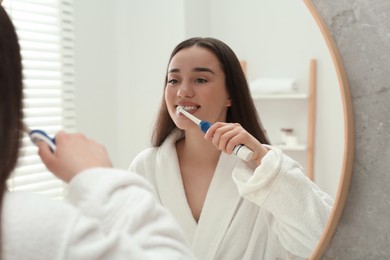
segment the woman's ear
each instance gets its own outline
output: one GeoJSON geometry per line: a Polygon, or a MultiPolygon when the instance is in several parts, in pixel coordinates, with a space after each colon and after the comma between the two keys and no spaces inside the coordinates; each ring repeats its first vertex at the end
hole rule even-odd
{"type": "Polygon", "coordinates": [[[226,101],[226,107],[230,107],[231,105],[231,99],[229,96],[226,101]]]}

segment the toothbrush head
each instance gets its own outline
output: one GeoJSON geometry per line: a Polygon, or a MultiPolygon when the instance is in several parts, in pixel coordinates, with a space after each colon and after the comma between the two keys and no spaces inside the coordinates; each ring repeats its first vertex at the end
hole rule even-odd
{"type": "Polygon", "coordinates": [[[182,110],[183,110],[185,109],[181,106],[177,106],[176,109],[176,113],[179,114],[180,114],[182,110]]]}
{"type": "Polygon", "coordinates": [[[178,106],[177,105],[176,110],[179,115],[181,113],[182,114],[191,120],[196,124],[199,125],[201,122],[201,120],[197,118],[184,109],[182,106],[178,106]]]}
{"type": "Polygon", "coordinates": [[[179,105],[176,107],[176,110],[177,114],[181,114],[180,113],[184,115],[185,115],[186,112],[188,115],[188,111],[186,111],[184,107],[179,105]]]}

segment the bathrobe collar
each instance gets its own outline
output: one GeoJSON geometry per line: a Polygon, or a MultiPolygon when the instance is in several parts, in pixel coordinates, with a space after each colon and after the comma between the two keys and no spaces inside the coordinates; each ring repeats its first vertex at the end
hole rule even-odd
{"type": "Polygon", "coordinates": [[[165,141],[160,148],[157,154],[157,162],[156,169],[160,172],[156,174],[158,186],[158,190],[166,190],[159,193],[162,204],[169,209],[177,218],[193,245],[193,249],[198,252],[202,252],[209,256],[213,256],[218,249],[235,213],[236,209],[239,205],[240,199],[236,186],[231,176],[232,170],[238,163],[243,163],[236,156],[223,153],[221,155],[209,188],[198,224],[194,219],[186,198],[183,184],[175,145],[176,141],[183,137],[182,131],[174,131],[165,141]],[[213,244],[204,244],[203,241],[213,241],[213,244]],[[214,235],[215,239],[209,237],[214,235]]]}

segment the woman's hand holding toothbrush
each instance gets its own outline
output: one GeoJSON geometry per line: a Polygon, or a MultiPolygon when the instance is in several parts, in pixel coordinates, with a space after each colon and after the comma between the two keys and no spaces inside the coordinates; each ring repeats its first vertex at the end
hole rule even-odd
{"type": "MultiPolygon", "coordinates": [[[[212,133],[208,134],[206,140],[212,140],[214,144],[218,149],[223,151],[229,154],[233,153],[245,161],[254,161],[258,165],[260,165],[262,157],[264,156],[267,151],[267,149],[263,146],[251,135],[243,128],[239,124],[225,123],[217,122],[218,126],[214,126],[212,133]],[[259,155],[254,154],[254,152],[243,143],[235,142],[241,138],[236,138],[234,137],[238,134],[236,130],[225,135],[226,132],[233,130],[231,127],[226,128],[223,130],[219,130],[219,136],[226,135],[222,137],[222,142],[220,137],[216,136],[214,141],[214,135],[217,130],[218,129],[223,126],[227,126],[228,125],[233,126],[237,129],[240,128],[240,133],[245,133],[253,139],[252,141],[257,142],[260,146],[260,151],[259,155]],[[230,139],[234,138],[233,142],[230,139]],[[263,153],[260,153],[262,149],[263,153]]],[[[177,105],[176,109],[177,113],[181,113],[184,115],[200,127],[200,130],[205,133],[208,133],[210,128],[211,128],[212,124],[206,121],[202,121],[186,111],[183,107],[177,105]]]]}
{"type": "Polygon", "coordinates": [[[76,175],[84,170],[96,167],[112,167],[112,164],[104,147],[94,141],[87,138],[81,134],[69,134],[61,131],[55,136],[56,144],[56,149],[54,153],[50,150],[49,145],[44,142],[38,142],[37,144],[39,148],[39,154],[42,160],[48,169],[59,178],[66,182],[68,182],[76,175]]]}
{"type": "Polygon", "coordinates": [[[220,150],[228,154],[232,154],[235,147],[239,146],[241,143],[253,151],[253,157],[250,159],[257,165],[261,165],[261,160],[268,151],[268,149],[264,146],[255,138],[249,133],[238,123],[233,123],[217,122],[212,124],[208,130],[205,135],[205,139],[212,141],[215,146],[220,150]]]}

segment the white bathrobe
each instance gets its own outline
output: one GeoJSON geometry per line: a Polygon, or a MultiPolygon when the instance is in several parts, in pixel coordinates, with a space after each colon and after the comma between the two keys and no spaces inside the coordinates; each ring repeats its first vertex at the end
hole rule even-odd
{"type": "Polygon", "coordinates": [[[23,192],[7,192],[4,197],[2,213],[2,260],[55,260],[59,259],[80,260],[88,260],[105,259],[109,260],[134,259],[195,259],[189,245],[185,243],[185,237],[174,217],[165,209],[156,200],[150,191],[153,189],[147,181],[133,173],[111,169],[98,168],[85,171],[73,178],[69,185],[69,199],[71,203],[56,201],[40,195],[23,192]]]}
{"type": "Polygon", "coordinates": [[[222,153],[209,188],[198,223],[194,219],[186,199],[175,146],[176,141],[181,138],[181,133],[175,130],[159,148],[149,148],[139,154],[130,166],[130,170],[145,176],[156,187],[156,196],[176,217],[183,228],[192,245],[196,257],[201,260],[216,259],[220,260],[295,259],[310,257],[323,231],[331,211],[333,202],[330,196],[323,192],[305,176],[297,162],[287,156],[279,149],[267,146],[270,150],[264,157],[260,166],[252,170],[246,163],[235,156],[222,153]]]}

